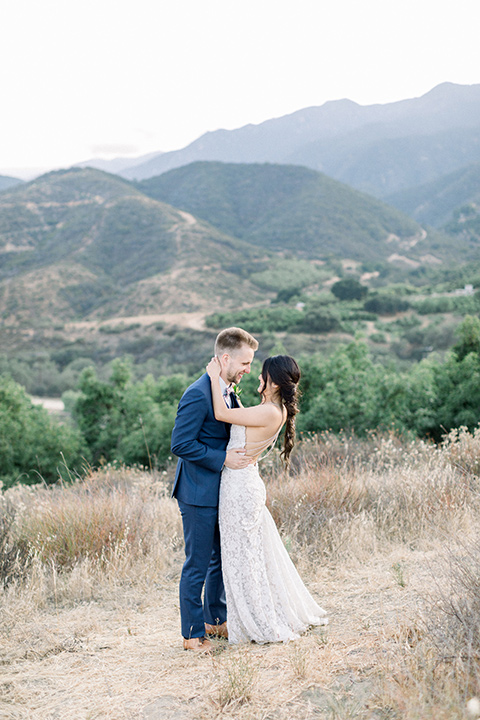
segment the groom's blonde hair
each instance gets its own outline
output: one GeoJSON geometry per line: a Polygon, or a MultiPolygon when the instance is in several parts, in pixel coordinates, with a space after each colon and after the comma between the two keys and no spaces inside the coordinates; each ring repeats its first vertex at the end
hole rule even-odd
{"type": "Polygon", "coordinates": [[[237,350],[243,345],[246,345],[256,351],[258,348],[258,341],[250,334],[241,328],[235,327],[231,327],[221,331],[218,335],[215,342],[215,353],[217,356],[237,350]]]}

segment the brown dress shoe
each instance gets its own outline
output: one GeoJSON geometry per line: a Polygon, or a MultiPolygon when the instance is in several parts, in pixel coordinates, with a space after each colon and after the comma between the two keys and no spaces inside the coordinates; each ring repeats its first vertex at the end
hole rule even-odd
{"type": "Polygon", "coordinates": [[[213,649],[211,642],[207,638],[203,637],[194,637],[196,638],[183,639],[183,644],[184,650],[193,650],[199,653],[211,653],[213,649]]]}
{"type": "Polygon", "coordinates": [[[227,622],[225,622],[219,625],[212,625],[205,622],[205,631],[206,635],[225,638],[228,639],[228,635],[227,622]]]}

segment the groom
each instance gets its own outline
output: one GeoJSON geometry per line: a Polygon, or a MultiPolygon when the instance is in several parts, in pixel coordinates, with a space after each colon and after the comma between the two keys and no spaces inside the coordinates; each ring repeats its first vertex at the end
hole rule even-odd
{"type": "MultiPolygon", "coordinates": [[[[211,644],[205,635],[218,635],[228,637],[226,621],[226,606],[222,575],[218,521],[218,503],[221,472],[224,466],[234,469],[246,467],[250,463],[242,448],[226,450],[230,433],[230,425],[216,420],[214,415],[210,380],[206,372],[186,390],[179,403],[171,444],[172,452],[179,457],[172,496],[177,500],[182,517],[186,557],[180,580],[180,611],[184,649],[210,652],[211,644]],[[202,590],[204,590],[204,599],[202,604],[202,590]]],[[[254,353],[258,347],[257,340],[241,328],[232,327],[220,332],[215,341],[215,354],[219,359],[222,368],[220,378],[226,402],[231,408],[239,405],[233,391],[233,385],[238,384],[245,373],[250,373],[254,353]]]]}

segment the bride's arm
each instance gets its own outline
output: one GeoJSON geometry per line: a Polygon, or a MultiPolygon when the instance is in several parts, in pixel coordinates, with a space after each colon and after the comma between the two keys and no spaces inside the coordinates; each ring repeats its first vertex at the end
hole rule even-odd
{"type": "Polygon", "coordinates": [[[257,406],[248,407],[230,408],[226,405],[220,385],[219,378],[220,367],[217,360],[214,357],[207,367],[207,371],[211,381],[213,403],[215,418],[220,421],[226,422],[232,424],[243,425],[247,427],[262,427],[267,426],[279,416],[281,412],[279,408],[272,404],[261,404],[257,406]]]}

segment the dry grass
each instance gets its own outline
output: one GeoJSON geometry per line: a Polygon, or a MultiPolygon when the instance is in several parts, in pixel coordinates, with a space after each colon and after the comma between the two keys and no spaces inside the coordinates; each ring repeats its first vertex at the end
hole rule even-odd
{"type": "Polygon", "coordinates": [[[301,444],[290,477],[283,476],[276,457],[264,467],[270,505],[290,552],[311,591],[330,614],[331,625],[285,645],[235,647],[218,640],[213,658],[186,653],[181,649],[177,589],[183,554],[179,513],[167,490],[172,477],[109,467],[67,487],[11,488],[0,500],[0,546],[6,559],[1,566],[6,585],[0,597],[0,718],[142,720],[238,718],[244,720],[360,719],[453,720],[466,718],[467,702],[480,693],[480,605],[479,484],[475,463],[480,454],[480,437],[460,431],[439,448],[420,442],[404,442],[392,436],[372,437],[367,441],[326,436],[301,444]]]}

